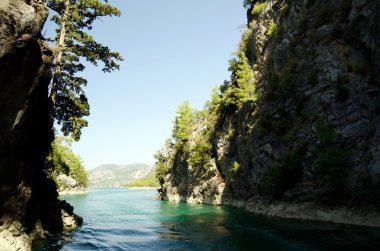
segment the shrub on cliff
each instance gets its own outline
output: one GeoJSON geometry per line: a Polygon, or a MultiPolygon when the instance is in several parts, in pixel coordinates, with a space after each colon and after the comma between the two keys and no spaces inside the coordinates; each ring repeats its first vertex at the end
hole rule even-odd
{"type": "Polygon", "coordinates": [[[187,161],[191,166],[195,167],[199,167],[204,169],[208,169],[209,167],[210,160],[212,159],[211,155],[213,147],[211,143],[211,136],[209,131],[205,130],[201,132],[196,136],[195,140],[190,149],[190,153],[187,161]]]}
{"type": "Polygon", "coordinates": [[[332,189],[336,189],[343,185],[344,181],[347,176],[348,165],[347,158],[350,154],[349,150],[342,149],[339,145],[338,135],[336,133],[333,127],[323,120],[319,120],[316,125],[316,129],[317,135],[319,142],[315,149],[316,158],[315,162],[315,166],[318,173],[320,177],[321,183],[328,185],[332,189]]]}
{"type": "Polygon", "coordinates": [[[239,171],[240,169],[240,164],[236,161],[234,161],[232,167],[231,165],[230,171],[231,173],[235,173],[239,171]]]}
{"type": "Polygon", "coordinates": [[[175,152],[173,148],[174,147],[171,141],[171,139],[167,139],[165,143],[165,147],[157,152],[154,156],[156,160],[155,167],[155,173],[157,180],[161,182],[162,180],[168,172],[171,167],[173,163],[174,158],[174,154],[175,152]]]}
{"type": "Polygon", "coordinates": [[[252,15],[258,16],[259,15],[263,12],[268,5],[268,2],[261,2],[263,3],[257,2],[259,3],[255,3],[252,10],[252,15]]]}
{"type": "Polygon", "coordinates": [[[257,98],[255,82],[253,71],[247,56],[247,47],[252,35],[252,29],[246,29],[243,33],[241,42],[236,53],[236,57],[230,60],[230,65],[229,69],[232,73],[232,81],[225,81],[223,85],[221,85],[220,90],[221,92],[220,107],[228,111],[233,111],[237,109],[241,108],[242,104],[246,102],[254,102],[257,98]]]}
{"type": "Polygon", "coordinates": [[[271,193],[272,193],[276,196],[280,196],[287,190],[292,187],[299,182],[302,176],[303,165],[304,153],[299,149],[294,149],[286,154],[281,158],[279,162],[273,169],[268,172],[266,179],[266,183],[271,193]]]}
{"type": "Polygon", "coordinates": [[[278,26],[273,19],[272,19],[269,24],[268,30],[267,31],[267,35],[270,37],[274,37],[278,36],[279,32],[279,28],[278,26]]]}

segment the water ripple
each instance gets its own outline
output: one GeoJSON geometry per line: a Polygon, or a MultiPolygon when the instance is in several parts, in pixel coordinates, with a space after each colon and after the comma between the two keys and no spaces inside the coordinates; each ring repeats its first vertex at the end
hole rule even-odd
{"type": "Polygon", "coordinates": [[[64,198],[75,206],[76,212],[84,218],[83,226],[74,231],[68,231],[61,234],[52,236],[47,240],[34,243],[33,250],[37,251],[44,250],[116,250],[223,250],[227,251],[242,250],[265,250],[304,251],[319,250],[334,251],[338,250],[353,251],[377,250],[380,245],[380,233],[379,229],[344,228],[331,224],[325,224],[265,217],[252,215],[242,210],[228,207],[219,207],[200,205],[177,204],[153,200],[155,191],[134,191],[123,189],[117,190],[99,190],[84,196],[69,196],[64,198]]]}

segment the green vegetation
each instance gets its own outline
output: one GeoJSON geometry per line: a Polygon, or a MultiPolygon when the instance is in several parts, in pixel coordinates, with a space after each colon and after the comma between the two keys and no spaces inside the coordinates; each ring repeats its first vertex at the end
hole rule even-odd
{"type": "Polygon", "coordinates": [[[325,120],[319,120],[316,125],[316,129],[317,135],[319,142],[315,149],[316,156],[315,165],[317,171],[320,176],[321,183],[329,186],[333,190],[338,188],[343,185],[344,182],[347,175],[348,165],[347,159],[351,153],[348,151],[340,148],[339,144],[338,137],[333,127],[329,125],[325,120]]]}
{"type": "Polygon", "coordinates": [[[255,3],[252,10],[252,15],[257,16],[261,14],[266,8],[268,5],[268,1],[267,3],[266,1],[261,3],[259,2],[255,3]]]}
{"type": "MultiPolygon", "coordinates": [[[[257,95],[255,91],[255,81],[249,61],[246,55],[247,47],[252,35],[252,29],[246,29],[243,33],[242,40],[236,53],[236,57],[230,61],[230,69],[235,77],[233,81],[225,81],[224,84],[214,89],[211,95],[211,100],[206,103],[206,109],[199,111],[191,108],[187,101],[180,105],[175,118],[172,135],[175,143],[174,146],[175,150],[186,154],[188,162],[191,166],[207,170],[212,156],[213,148],[212,144],[213,130],[222,113],[226,111],[231,112],[241,108],[244,102],[252,102],[257,99],[257,95]]],[[[163,157],[157,154],[157,177],[161,178],[168,172],[170,165],[163,157]]],[[[227,129],[227,140],[233,139],[234,131],[231,124],[227,129]]]]}
{"type": "Polygon", "coordinates": [[[151,172],[145,177],[123,185],[123,187],[159,187],[159,183],[157,179],[154,171],[152,172],[151,172]]]}
{"type": "Polygon", "coordinates": [[[286,3],[282,6],[281,5],[280,12],[281,14],[285,16],[289,14],[289,5],[290,4],[286,3]]]}
{"type": "Polygon", "coordinates": [[[276,196],[282,196],[285,191],[292,187],[299,182],[302,176],[304,154],[301,150],[296,148],[291,151],[287,153],[282,157],[277,165],[267,174],[266,179],[266,183],[271,193],[272,193],[276,196]]]}
{"type": "Polygon", "coordinates": [[[166,158],[165,160],[162,155],[157,154],[153,157],[155,157],[157,161],[156,164],[155,174],[157,179],[159,180],[165,177],[165,176],[168,172],[171,166],[170,167],[170,163],[166,162],[166,158]]]}
{"type": "Polygon", "coordinates": [[[64,174],[70,176],[75,179],[78,185],[84,187],[88,187],[88,182],[87,173],[79,157],[72,152],[71,147],[72,139],[67,138],[63,137],[57,137],[53,142],[51,151],[46,160],[46,172],[50,178],[51,178],[56,182],[59,187],[63,187],[57,179],[60,174],[64,174]]]}
{"type": "Polygon", "coordinates": [[[236,173],[240,168],[240,164],[238,162],[234,161],[234,162],[231,168],[230,169],[231,174],[232,173],[236,173]]]}
{"type": "Polygon", "coordinates": [[[200,170],[207,170],[209,167],[213,148],[211,142],[211,138],[212,132],[208,129],[213,127],[215,122],[214,119],[219,106],[219,96],[216,89],[214,91],[214,99],[206,104],[207,109],[198,111],[190,107],[188,101],[186,101],[178,107],[177,115],[174,121],[172,136],[175,142],[172,146],[171,139],[167,140],[165,148],[167,150],[173,146],[175,151],[171,152],[164,152],[160,151],[156,153],[155,157],[156,161],[156,177],[160,180],[168,173],[173,163],[174,157],[177,152],[185,154],[188,164],[200,170]]]}
{"type": "Polygon", "coordinates": [[[244,55],[246,54],[241,53],[238,58],[236,70],[236,72],[237,80],[236,78],[238,88],[235,89],[235,94],[238,100],[244,102],[254,101],[258,98],[255,94],[255,78],[254,80],[252,69],[249,63],[248,58],[244,55]]]}
{"type": "Polygon", "coordinates": [[[294,80],[293,82],[293,77],[289,68],[285,68],[282,72],[280,78],[279,85],[281,89],[281,90],[285,91],[289,91],[289,90],[293,89],[294,85],[293,87],[294,80]]]}
{"type": "MultiPolygon", "coordinates": [[[[205,171],[209,168],[215,150],[213,145],[214,139],[224,136],[226,141],[233,140],[235,133],[232,121],[225,129],[225,134],[219,131],[214,131],[220,121],[230,114],[239,111],[242,107],[244,103],[253,103],[257,98],[254,74],[247,55],[249,51],[248,46],[251,40],[252,34],[252,29],[246,29],[242,35],[242,39],[234,58],[230,61],[230,65],[229,69],[232,73],[232,81],[226,81],[221,85],[213,89],[210,100],[205,104],[205,109],[198,111],[190,107],[187,101],[179,106],[173,125],[172,136],[174,144],[170,145],[166,144],[166,147],[155,155],[156,161],[156,177],[161,181],[174,165],[174,159],[179,153],[195,171],[205,171]],[[173,150],[168,152],[168,148],[173,150]]],[[[239,168],[235,166],[236,170],[239,168]]]]}
{"type": "Polygon", "coordinates": [[[209,111],[209,117],[211,113],[216,113],[220,110],[221,106],[221,100],[220,87],[215,87],[212,91],[211,96],[211,100],[207,101],[205,106],[208,111],[209,111]]]}
{"type": "Polygon", "coordinates": [[[228,124],[226,138],[225,136],[226,140],[230,140],[234,137],[235,133],[235,130],[232,123],[231,124],[231,120],[228,124]]]}
{"type": "Polygon", "coordinates": [[[250,65],[247,55],[246,56],[247,47],[252,35],[252,29],[246,29],[243,33],[242,40],[236,53],[236,57],[230,60],[230,65],[229,69],[235,77],[231,82],[227,81],[220,87],[221,95],[220,103],[221,103],[220,107],[225,110],[230,111],[235,111],[241,108],[242,104],[246,102],[252,102],[256,100],[257,96],[255,84],[256,80],[254,78],[253,71],[250,65]]]}
{"type": "Polygon", "coordinates": [[[163,179],[168,172],[171,166],[169,166],[171,165],[164,160],[166,159],[162,159],[162,157],[156,154],[154,157],[155,157],[157,161],[156,164],[156,169],[155,173],[156,177],[158,180],[163,179]]]}
{"type": "Polygon", "coordinates": [[[174,152],[170,152],[170,150],[173,146],[171,142],[171,139],[167,139],[165,143],[165,146],[163,150],[157,152],[154,156],[156,160],[155,167],[155,173],[156,177],[159,181],[164,178],[173,164],[174,158],[174,152]]]}
{"type": "Polygon", "coordinates": [[[51,86],[50,98],[54,106],[54,118],[61,127],[62,132],[66,136],[71,135],[75,140],[79,140],[82,128],[87,126],[87,121],[82,117],[89,116],[89,105],[83,88],[88,82],[84,78],[77,75],[85,69],[84,60],[97,66],[99,62],[103,63],[102,72],[110,72],[120,67],[116,62],[123,59],[117,52],[112,52],[108,47],[101,44],[94,40],[87,32],[93,28],[93,22],[100,17],[107,16],[118,16],[122,13],[116,8],[101,0],[48,0],[47,2],[50,9],[54,11],[51,20],[58,25],[56,36],[54,40],[56,44],[54,51],[54,63],[53,78],[51,86]]]}
{"type": "Polygon", "coordinates": [[[201,167],[205,169],[209,168],[210,161],[212,158],[212,149],[213,149],[210,138],[211,138],[210,132],[206,130],[203,131],[199,133],[198,133],[195,139],[195,141],[191,147],[189,156],[187,160],[190,165],[194,167],[201,167]]]}
{"type": "MultiPolygon", "coordinates": [[[[186,100],[182,105],[179,106],[175,120],[173,131],[173,137],[175,140],[175,149],[187,154],[187,161],[191,166],[207,170],[209,167],[213,147],[211,143],[211,131],[207,129],[213,126],[213,121],[211,124],[207,125],[209,123],[208,119],[209,111],[205,109],[206,110],[197,111],[189,106],[189,104],[186,100]],[[197,129],[199,130],[194,139],[194,143],[190,144],[191,134],[197,129]]],[[[215,91],[214,94],[214,100],[208,103],[210,110],[215,109],[217,105],[215,100],[219,98],[215,91]]],[[[159,172],[165,171],[168,166],[159,161],[158,166],[159,172]]]]}
{"type": "Polygon", "coordinates": [[[175,141],[175,145],[177,149],[183,148],[190,138],[193,128],[195,121],[195,112],[190,106],[188,101],[184,101],[179,107],[176,118],[175,119],[173,129],[173,138],[175,141]]]}
{"type": "Polygon", "coordinates": [[[292,74],[290,68],[286,67],[280,74],[273,72],[270,77],[269,82],[270,89],[268,94],[270,99],[286,97],[289,93],[293,91],[295,87],[295,82],[292,74]]]}
{"type": "Polygon", "coordinates": [[[267,30],[267,35],[270,37],[277,37],[279,33],[279,29],[277,25],[273,19],[272,19],[269,24],[268,31],[267,30]]]}

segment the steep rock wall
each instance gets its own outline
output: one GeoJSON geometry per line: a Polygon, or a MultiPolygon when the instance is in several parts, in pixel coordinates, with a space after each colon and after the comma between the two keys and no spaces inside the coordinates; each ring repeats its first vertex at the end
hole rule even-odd
{"type": "Polygon", "coordinates": [[[80,218],[73,215],[73,208],[64,201],[58,201],[58,196],[54,182],[46,177],[43,171],[44,163],[54,136],[50,114],[51,106],[48,96],[48,87],[51,77],[52,53],[47,44],[40,34],[43,25],[47,17],[48,10],[44,1],[40,0],[25,1],[17,0],[1,0],[0,5],[0,143],[0,183],[1,187],[0,200],[1,207],[0,246],[2,250],[15,250],[19,248],[28,251],[31,247],[31,236],[40,236],[42,232],[36,233],[36,225],[49,232],[56,232],[61,230],[64,226],[62,219],[62,210],[66,210],[69,214],[80,222],[80,218]]]}
{"type": "MultiPolygon", "coordinates": [[[[248,35],[242,40],[247,40],[245,54],[249,61],[255,82],[257,97],[255,101],[244,102],[238,107],[219,110],[218,118],[213,128],[212,145],[212,159],[208,169],[189,165],[189,153],[177,152],[170,143],[162,151],[167,153],[174,152],[166,162],[170,168],[161,182],[160,196],[164,199],[217,204],[230,204],[268,215],[380,226],[379,134],[380,130],[379,122],[380,54],[380,40],[379,36],[380,10],[379,2],[375,0],[290,0],[286,1],[262,1],[264,8],[253,13],[255,0],[248,12],[248,35]]],[[[237,72],[232,71],[231,85],[237,85],[237,72]]],[[[189,144],[194,144],[196,135],[203,130],[195,129],[189,144]]]]}

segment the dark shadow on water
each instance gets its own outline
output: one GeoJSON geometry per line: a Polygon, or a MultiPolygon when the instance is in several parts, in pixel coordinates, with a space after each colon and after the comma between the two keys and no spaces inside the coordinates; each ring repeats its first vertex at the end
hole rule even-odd
{"type": "Polygon", "coordinates": [[[315,222],[287,219],[269,217],[254,215],[243,210],[230,207],[216,207],[204,205],[188,205],[183,203],[175,204],[167,202],[162,202],[160,207],[162,212],[172,216],[166,219],[160,225],[169,232],[161,233],[163,238],[173,238],[189,242],[199,250],[329,250],[333,251],[340,250],[350,251],[365,250],[380,250],[380,233],[379,229],[364,228],[327,223],[315,222]]]}
{"type": "Polygon", "coordinates": [[[34,241],[32,249],[34,251],[44,251],[42,250],[56,251],[61,250],[65,244],[70,242],[71,241],[72,241],[73,234],[73,230],[69,231],[63,231],[62,233],[50,235],[46,240],[40,240],[34,241]]]}

